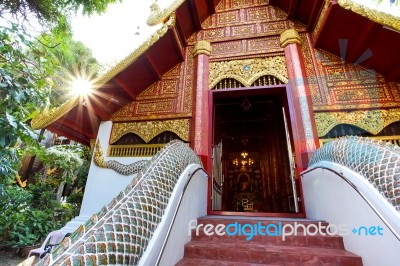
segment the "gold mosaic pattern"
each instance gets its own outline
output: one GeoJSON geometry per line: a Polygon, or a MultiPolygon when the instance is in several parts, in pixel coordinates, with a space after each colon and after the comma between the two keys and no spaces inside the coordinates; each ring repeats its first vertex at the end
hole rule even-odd
{"type": "Polygon", "coordinates": [[[61,266],[74,265],[137,265],[164,214],[174,188],[181,173],[190,164],[202,164],[197,155],[184,143],[177,141],[173,141],[168,144],[152,159],[123,191],[97,214],[93,215],[84,225],[80,227],[36,265],[57,265],[61,266]]]}
{"type": "Polygon", "coordinates": [[[275,76],[284,83],[288,83],[287,74],[285,62],[285,58],[282,56],[278,56],[274,57],[252,59],[240,60],[235,60],[223,62],[214,62],[210,63],[210,88],[213,88],[217,83],[223,79],[232,78],[239,81],[245,86],[250,86],[256,80],[262,76],[269,75],[275,76]]]}
{"type": "MultiPolygon", "coordinates": [[[[389,108],[400,107],[400,84],[393,82],[387,82],[384,77],[373,70],[356,65],[347,64],[343,64],[340,58],[327,52],[320,50],[315,50],[311,58],[315,57],[315,64],[316,68],[313,77],[308,70],[313,66],[307,66],[308,79],[315,84],[316,80],[318,84],[318,91],[312,89],[313,93],[317,93],[320,95],[313,95],[313,99],[319,98],[314,104],[313,108],[317,111],[328,110],[332,110],[376,108],[389,108]]],[[[304,57],[308,65],[313,62],[308,63],[309,58],[304,57]]]]}
{"type": "Polygon", "coordinates": [[[352,137],[343,137],[325,144],[323,147],[316,151],[310,161],[310,167],[318,167],[318,163],[322,161],[328,161],[337,163],[347,167],[353,171],[358,173],[364,177],[369,183],[375,187],[382,196],[400,212],[400,184],[399,180],[400,158],[400,147],[384,141],[376,141],[368,138],[352,137]]]}
{"type": "Polygon", "coordinates": [[[113,126],[110,139],[110,144],[114,143],[123,136],[129,133],[133,133],[137,135],[143,139],[146,143],[161,133],[165,131],[170,131],[178,135],[181,139],[185,141],[189,141],[189,119],[179,119],[175,120],[149,121],[126,123],[114,123],[113,126]]]}
{"type": "Polygon", "coordinates": [[[356,126],[369,132],[374,135],[377,134],[390,124],[397,121],[400,121],[400,109],[384,109],[380,110],[365,110],[361,111],[339,112],[316,112],[315,115],[316,124],[318,132],[318,136],[321,137],[325,136],[331,129],[340,124],[347,124],[356,126]]]}

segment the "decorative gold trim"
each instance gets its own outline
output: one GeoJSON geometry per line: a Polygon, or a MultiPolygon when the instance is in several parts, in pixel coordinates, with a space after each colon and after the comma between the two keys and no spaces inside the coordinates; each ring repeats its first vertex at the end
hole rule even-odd
{"type": "Polygon", "coordinates": [[[16,180],[19,186],[23,188],[25,188],[27,184],[27,180],[26,180],[22,182],[21,177],[17,172],[16,176],[16,180]]]}
{"type": "Polygon", "coordinates": [[[369,132],[374,135],[377,134],[390,124],[397,121],[400,121],[400,109],[387,109],[385,110],[367,110],[363,111],[343,112],[319,112],[315,113],[315,119],[319,137],[325,136],[331,129],[337,125],[342,124],[347,124],[356,126],[369,132]]]}
{"type": "Polygon", "coordinates": [[[369,19],[369,20],[373,21],[382,25],[388,26],[396,30],[400,30],[400,18],[374,9],[369,8],[363,5],[350,0],[338,0],[337,3],[343,8],[351,11],[369,19]]]}
{"type": "Polygon", "coordinates": [[[162,149],[165,145],[166,144],[145,144],[139,145],[141,144],[137,145],[109,145],[108,147],[108,151],[107,153],[109,157],[146,157],[153,156],[162,149]]]}
{"type": "Polygon", "coordinates": [[[288,82],[285,60],[284,56],[274,56],[276,57],[258,58],[252,59],[238,60],[215,62],[210,63],[210,88],[213,88],[220,80],[228,78],[232,78],[242,83],[246,87],[250,86],[256,80],[262,76],[267,75],[271,75],[279,79],[285,84],[288,82]]]}
{"type": "Polygon", "coordinates": [[[185,141],[189,141],[189,119],[181,119],[177,120],[173,120],[151,121],[135,122],[127,123],[114,123],[113,126],[110,139],[110,144],[114,143],[124,135],[128,133],[133,133],[139,136],[147,143],[156,136],[161,133],[165,131],[170,131],[178,135],[181,139],[185,141]]]}
{"type": "Polygon", "coordinates": [[[171,16],[171,14],[175,12],[180,5],[186,1],[187,0],[178,0],[174,1],[171,5],[163,10],[161,10],[157,3],[157,0],[155,0],[153,4],[151,5],[150,10],[151,8],[151,13],[149,17],[146,22],[148,26],[154,26],[163,22],[171,16]]]}
{"type": "Polygon", "coordinates": [[[105,161],[103,156],[103,152],[101,146],[100,141],[99,139],[96,143],[95,148],[94,159],[94,163],[99,167],[103,168],[107,168],[107,165],[105,161]]]}
{"type": "Polygon", "coordinates": [[[121,61],[118,64],[108,71],[98,79],[96,81],[95,86],[100,87],[110,80],[112,78],[125,69],[130,65],[140,56],[159,40],[159,39],[165,35],[170,27],[175,25],[175,16],[171,16],[167,23],[166,23],[159,29],[148,39],[141,45],[130,54],[121,61]]]}
{"type": "MultiPolygon", "coordinates": [[[[130,54],[121,61],[115,66],[109,70],[95,81],[93,88],[96,89],[101,87],[119,73],[125,69],[130,65],[162,37],[165,35],[169,27],[175,25],[175,17],[171,16],[168,22],[165,24],[151,36],[141,45],[130,54]]],[[[32,119],[31,126],[35,129],[40,129],[45,127],[56,121],[78,105],[80,97],[78,96],[69,100],[65,103],[58,107],[54,108],[49,111],[45,111],[41,113],[32,119]]]]}
{"type": "Polygon", "coordinates": [[[49,111],[44,111],[32,119],[31,124],[32,128],[36,130],[37,129],[41,129],[54,122],[60,118],[75,107],[79,102],[80,98],[76,97],[69,100],[57,108],[54,108],[49,111]]]}
{"type": "Polygon", "coordinates": [[[289,44],[298,43],[296,44],[301,44],[301,40],[299,34],[296,29],[288,29],[281,33],[280,38],[280,43],[282,48],[286,47],[289,44]]]}
{"type": "Polygon", "coordinates": [[[204,54],[210,56],[212,50],[210,42],[203,40],[199,40],[201,41],[197,41],[194,47],[193,54],[194,58],[195,57],[200,54],[204,54]]]}
{"type": "Polygon", "coordinates": [[[315,27],[312,34],[314,38],[315,38],[317,34],[318,34],[320,29],[322,25],[325,20],[325,17],[328,10],[328,8],[330,5],[330,0],[324,0],[324,3],[318,19],[315,27]]]}

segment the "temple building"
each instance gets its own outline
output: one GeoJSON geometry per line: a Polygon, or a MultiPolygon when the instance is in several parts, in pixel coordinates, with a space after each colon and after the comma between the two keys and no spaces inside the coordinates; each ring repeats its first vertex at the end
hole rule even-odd
{"type": "MultiPolygon", "coordinates": [[[[98,226],[97,220],[89,217],[99,212],[99,217],[117,206],[117,201],[128,194],[124,187],[136,185],[135,173],[170,141],[179,140],[194,151],[207,178],[199,198],[191,198],[192,202],[199,201],[208,222],[218,218],[232,222],[242,219],[269,221],[321,221],[338,224],[352,223],[348,229],[376,226],[383,227],[384,236],[356,235],[343,236],[345,245],[331,241],[320,247],[304,240],[316,253],[297,253],[292,250],[269,252],[275,256],[262,257],[247,250],[242,257],[222,255],[235,249],[226,247],[216,255],[209,250],[206,258],[197,257],[201,252],[192,251],[196,245],[178,247],[183,251],[172,260],[160,256],[163,265],[208,265],[220,261],[282,265],[322,265],[329,262],[333,265],[394,265],[400,261],[392,252],[400,247],[400,176],[399,172],[400,116],[400,19],[365,7],[350,0],[178,0],[162,11],[155,3],[151,7],[152,13],[147,21],[149,25],[161,25],[153,35],[123,60],[95,81],[93,93],[72,98],[61,106],[41,114],[32,121],[33,128],[45,128],[60,135],[94,148],[94,155],[88,178],[80,216],[98,226]],[[363,145],[377,145],[374,159],[368,159],[363,145]],[[347,173],[348,168],[364,177],[368,184],[347,173]],[[344,136],[361,136],[366,138],[339,139],[337,146],[332,140],[344,136]],[[345,184],[357,188],[348,193],[345,184]],[[344,177],[335,183],[330,183],[339,175],[344,177]],[[367,207],[359,207],[358,196],[367,207]],[[392,142],[384,145],[371,139],[392,142]],[[373,251],[372,242],[381,247],[373,251]],[[353,145],[358,152],[349,152],[353,145]],[[200,259],[211,260],[200,264],[200,259]],[[331,249],[342,249],[335,253],[331,249]]],[[[137,265],[131,250],[120,251],[122,257],[103,257],[109,263],[137,265]]],[[[52,255],[52,259],[66,262],[69,258],[89,256],[64,249],[52,255]]],[[[148,250],[141,244],[141,265],[156,265],[143,257],[148,250]]],[[[104,254],[94,256],[99,264],[104,254]]]]}

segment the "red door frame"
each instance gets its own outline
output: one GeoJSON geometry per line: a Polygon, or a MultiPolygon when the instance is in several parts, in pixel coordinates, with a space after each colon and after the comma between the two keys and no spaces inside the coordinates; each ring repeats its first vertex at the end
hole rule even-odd
{"type": "MultiPolygon", "coordinates": [[[[287,120],[289,131],[293,131],[292,124],[296,125],[295,117],[293,116],[291,111],[293,107],[288,99],[289,88],[288,85],[275,85],[273,86],[267,86],[249,87],[229,89],[214,90],[210,90],[208,99],[209,101],[209,123],[208,127],[209,141],[209,149],[211,150],[213,146],[214,136],[214,99],[219,98],[239,96],[266,95],[278,95],[282,97],[285,110],[285,116],[290,119],[287,120]],[[218,97],[213,96],[218,94],[218,97]]],[[[211,182],[212,180],[211,176],[212,172],[212,159],[210,155],[208,159],[206,172],[211,173],[208,184],[207,203],[207,215],[238,215],[243,216],[266,217],[276,217],[299,218],[306,218],[303,200],[299,202],[299,213],[280,213],[258,212],[242,212],[220,211],[216,211],[212,210],[211,202],[212,198],[212,186],[211,182]]],[[[296,170],[296,186],[298,194],[298,197],[303,198],[301,186],[301,179],[299,178],[299,174],[296,170]]],[[[290,134],[293,150],[296,147],[293,142],[292,134],[290,134]]],[[[296,165],[298,159],[296,157],[296,165]]]]}

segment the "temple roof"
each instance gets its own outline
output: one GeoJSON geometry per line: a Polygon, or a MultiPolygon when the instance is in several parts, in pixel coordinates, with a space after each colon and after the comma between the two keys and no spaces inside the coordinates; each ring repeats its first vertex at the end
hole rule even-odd
{"type": "MultiPolygon", "coordinates": [[[[161,80],[162,76],[177,64],[184,61],[184,49],[187,44],[186,41],[193,33],[202,29],[201,24],[205,19],[215,12],[216,7],[220,0],[177,0],[169,8],[160,11],[152,5],[153,13],[147,22],[153,24],[164,22],[162,27],[140,46],[124,59],[97,80],[94,85],[95,89],[94,93],[87,97],[79,96],[70,100],[59,107],[43,113],[33,119],[32,124],[34,128],[45,128],[79,142],[89,145],[90,139],[96,138],[100,121],[109,120],[112,114],[130,102],[134,101],[136,97],[149,86],[155,82],[161,80]]],[[[270,4],[278,7],[288,14],[288,19],[301,22],[314,37],[313,47],[323,49],[331,53],[344,58],[346,62],[359,64],[383,74],[388,81],[400,81],[400,19],[387,14],[366,8],[349,0],[328,1],[318,0],[270,0],[270,4]]]]}

